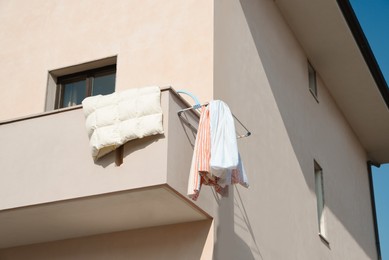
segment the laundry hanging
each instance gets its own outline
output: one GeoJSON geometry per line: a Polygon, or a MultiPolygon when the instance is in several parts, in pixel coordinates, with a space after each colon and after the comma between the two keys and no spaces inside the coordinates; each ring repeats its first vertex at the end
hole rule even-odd
{"type": "Polygon", "coordinates": [[[156,86],[132,89],[105,95],[99,95],[87,98],[82,101],[84,114],[86,118],[86,127],[90,141],[90,145],[92,156],[95,160],[112,151],[126,142],[134,139],[163,133],[162,116],[162,111],[160,103],[160,88],[156,86]]]}
{"type": "Polygon", "coordinates": [[[249,186],[247,177],[238,150],[235,131],[234,120],[231,112],[228,106],[222,101],[217,100],[209,102],[208,107],[202,105],[199,124],[197,133],[191,167],[189,176],[188,189],[188,196],[194,200],[198,198],[202,185],[209,185],[214,187],[217,192],[223,195],[225,192],[225,186],[238,183],[245,187],[249,186]]]}

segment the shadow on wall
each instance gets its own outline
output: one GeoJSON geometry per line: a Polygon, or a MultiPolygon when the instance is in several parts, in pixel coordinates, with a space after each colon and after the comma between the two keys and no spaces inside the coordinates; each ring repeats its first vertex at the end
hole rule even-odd
{"type": "Polygon", "coordinates": [[[255,237],[247,214],[237,186],[229,186],[228,197],[219,198],[218,203],[219,209],[218,216],[217,238],[218,247],[215,247],[214,256],[215,259],[224,259],[228,260],[237,259],[263,259],[255,237]],[[239,228],[244,233],[249,234],[251,245],[247,244],[244,239],[241,238],[234,228],[239,228]]]}
{"type": "MultiPolygon", "coordinates": [[[[124,158],[137,151],[142,150],[156,142],[157,142],[161,139],[165,138],[165,134],[160,134],[162,135],[149,136],[139,139],[135,139],[128,142],[123,145],[124,146],[123,153],[123,158],[124,158]]],[[[108,167],[109,165],[114,164],[117,159],[117,153],[119,148],[117,148],[117,149],[109,153],[98,159],[95,163],[95,164],[99,165],[104,168],[108,167]]]]}
{"type": "MultiPolygon", "coordinates": [[[[213,197],[218,207],[218,214],[219,218],[217,222],[216,239],[215,243],[219,246],[214,246],[213,259],[233,260],[238,259],[263,259],[257,243],[245,208],[237,186],[229,186],[226,197],[222,197],[211,187],[203,186],[203,189],[208,188],[212,190],[213,197]],[[242,233],[249,237],[250,245],[247,244],[235,231],[236,225],[242,233]]],[[[198,123],[198,118],[192,116],[194,115],[183,114],[180,120],[181,126],[186,136],[188,143],[194,148],[198,123]]]]}
{"type": "MultiPolygon", "coordinates": [[[[282,29],[278,30],[269,30],[264,24],[271,26],[261,10],[261,1],[247,0],[239,0],[245,20],[249,28],[259,58],[262,62],[263,67],[286,129],[291,144],[301,169],[306,185],[313,194],[315,192],[313,173],[313,157],[307,151],[323,155],[321,159],[329,166],[322,169],[330,174],[337,174],[336,181],[330,181],[331,187],[335,192],[331,194],[324,194],[330,199],[326,201],[326,205],[370,259],[376,257],[371,244],[371,238],[375,235],[365,233],[373,231],[373,224],[361,225],[363,220],[369,220],[369,212],[355,220],[359,213],[365,213],[367,209],[358,205],[358,200],[352,200],[353,195],[363,196],[364,207],[369,205],[368,180],[367,171],[364,167],[365,162],[357,162],[352,165],[347,164],[347,161],[356,162],[355,158],[362,158],[361,148],[356,144],[358,142],[331,96],[324,87],[323,82],[318,82],[323,86],[321,90],[321,114],[316,114],[312,111],[307,111],[307,103],[296,104],[296,100],[303,99],[298,95],[308,93],[308,84],[301,87],[302,76],[308,78],[308,74],[303,74],[299,71],[284,69],[288,67],[298,67],[307,62],[302,49],[287,24],[281,16],[275,20],[282,29]],[[310,119],[315,115],[323,116],[316,123],[316,127],[310,126],[310,119]],[[326,152],[312,152],[317,149],[316,140],[322,145],[321,149],[326,152]],[[356,157],[347,153],[351,149],[357,153],[356,157]],[[290,90],[294,85],[302,88],[290,90]],[[333,144],[337,144],[339,149],[334,150],[333,144]],[[358,180],[353,179],[351,174],[358,176],[358,180]],[[310,131],[308,138],[302,134],[310,131]],[[319,132],[324,134],[316,138],[319,132]],[[283,38],[291,41],[283,42],[283,38]],[[291,53],[297,49],[297,54],[291,53]],[[334,167],[331,173],[329,167],[334,167]],[[362,187],[367,189],[357,191],[362,187]],[[330,126],[324,123],[331,122],[330,126]],[[302,129],[306,126],[308,130],[302,129]],[[322,140],[329,140],[327,143],[322,140]],[[343,186],[347,183],[347,187],[343,186]]],[[[267,4],[277,9],[276,4],[272,2],[267,4]]],[[[318,106],[312,98],[314,105],[318,106]]]]}
{"type": "Polygon", "coordinates": [[[187,116],[189,115],[185,113],[181,116],[179,116],[180,123],[187,139],[192,148],[194,149],[196,136],[197,132],[198,124],[198,120],[192,116],[187,116]]]}
{"type": "Polygon", "coordinates": [[[201,221],[170,225],[125,231],[71,239],[4,249],[0,250],[0,259],[9,260],[28,259],[32,260],[36,259],[43,260],[55,259],[70,260],[85,260],[89,259],[98,260],[114,259],[118,260],[158,259],[183,259],[194,260],[201,259],[210,228],[212,227],[212,220],[201,221]]]}

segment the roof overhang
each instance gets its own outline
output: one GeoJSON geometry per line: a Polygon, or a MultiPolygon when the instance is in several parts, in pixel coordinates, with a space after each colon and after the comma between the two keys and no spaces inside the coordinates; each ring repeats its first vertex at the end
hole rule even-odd
{"type": "Polygon", "coordinates": [[[310,61],[316,69],[328,89],[367,153],[369,160],[379,163],[389,163],[389,140],[388,136],[389,130],[389,92],[387,84],[372,53],[360,26],[348,1],[339,1],[339,5],[336,1],[308,0],[276,0],[278,7],[304,49],[310,61]]]}

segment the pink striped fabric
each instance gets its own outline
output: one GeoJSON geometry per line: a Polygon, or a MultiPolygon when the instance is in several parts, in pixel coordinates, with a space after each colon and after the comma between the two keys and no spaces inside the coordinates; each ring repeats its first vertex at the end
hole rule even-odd
{"type": "Polygon", "coordinates": [[[243,165],[240,159],[240,155],[238,154],[239,158],[239,162],[235,169],[224,169],[225,173],[222,176],[218,177],[212,174],[210,165],[211,157],[211,124],[210,107],[203,106],[201,109],[199,124],[195,144],[189,177],[188,192],[188,196],[192,199],[197,201],[202,185],[206,185],[213,186],[216,192],[217,192],[223,196],[226,196],[228,192],[228,185],[239,183],[245,187],[248,187],[248,182],[243,165]]]}
{"type": "Polygon", "coordinates": [[[210,144],[210,115],[208,107],[202,107],[200,119],[199,126],[197,134],[197,139],[200,145],[198,147],[198,157],[197,155],[198,166],[197,170],[205,174],[209,173],[210,169],[210,159],[211,153],[210,144]]]}
{"type": "Polygon", "coordinates": [[[188,196],[194,200],[198,199],[202,184],[207,185],[214,186],[216,191],[220,193],[224,193],[224,189],[217,184],[218,178],[210,174],[211,143],[210,124],[210,118],[209,111],[208,107],[204,106],[201,108],[200,119],[196,139],[195,144],[190,173],[189,179],[188,192],[188,196]]]}
{"type": "MultiPolygon", "coordinates": [[[[189,179],[188,192],[188,196],[194,200],[197,200],[201,188],[202,180],[199,169],[207,170],[206,166],[207,153],[210,157],[210,146],[207,150],[206,144],[203,143],[203,139],[207,139],[207,133],[209,133],[209,111],[207,107],[203,106],[201,109],[200,118],[195,144],[190,173],[189,179]],[[208,126],[208,130],[206,129],[208,126]]],[[[209,168],[209,161],[208,166],[209,168]]]]}

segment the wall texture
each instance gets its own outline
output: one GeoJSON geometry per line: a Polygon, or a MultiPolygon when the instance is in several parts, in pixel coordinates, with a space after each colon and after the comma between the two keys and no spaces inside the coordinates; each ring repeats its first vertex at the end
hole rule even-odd
{"type": "MultiPolygon", "coordinates": [[[[0,259],[52,259],[130,259],[198,259],[203,256],[210,260],[212,253],[209,244],[214,242],[213,259],[376,259],[376,255],[365,152],[328,90],[325,79],[318,73],[318,103],[308,90],[307,56],[273,1],[265,0],[188,0],[154,1],[116,0],[50,1],[38,0],[30,1],[17,0],[13,1],[0,1],[0,69],[2,104],[0,120],[8,119],[44,111],[48,75],[50,71],[117,55],[117,90],[155,84],[162,86],[170,85],[178,89],[184,88],[195,93],[204,102],[214,97],[226,101],[234,113],[252,132],[252,136],[238,141],[251,186],[248,190],[239,186],[230,189],[228,198],[208,197],[203,200],[216,200],[214,211],[215,221],[214,226],[204,222],[146,229],[2,250],[0,259]],[[328,245],[319,238],[314,180],[314,159],[323,167],[326,206],[325,211],[328,245]],[[215,241],[204,240],[215,228],[215,241]],[[204,245],[207,249],[207,256],[203,255],[204,245]]],[[[168,151],[178,156],[174,141],[168,141],[168,151]]],[[[171,181],[175,186],[185,181],[180,178],[171,181]]],[[[208,188],[202,196],[212,194],[208,188]]],[[[170,160],[167,168],[175,169],[170,160]]]]}
{"type": "Polygon", "coordinates": [[[141,1],[129,0],[108,1],[104,0],[63,1],[59,0],[49,1],[40,0],[28,1],[18,0],[16,1],[0,1],[0,62],[2,83],[0,89],[2,100],[0,120],[14,118],[44,111],[46,90],[49,71],[63,68],[117,55],[117,90],[151,85],[170,86],[195,92],[202,101],[212,98],[213,2],[206,0],[141,1]]]}
{"type": "Polygon", "coordinates": [[[252,136],[239,141],[240,150],[252,185],[247,189],[237,187],[231,190],[229,198],[222,199],[218,210],[215,253],[217,259],[376,259],[376,252],[366,164],[366,154],[327,89],[325,81],[318,70],[318,103],[308,89],[308,57],[279,11],[275,1],[259,0],[236,0],[232,1],[215,1],[214,98],[226,100],[235,114],[252,132],[252,136]],[[328,246],[319,238],[314,179],[314,159],[323,167],[326,208],[325,212],[328,246]],[[234,246],[236,250],[228,250],[234,246]]]}

